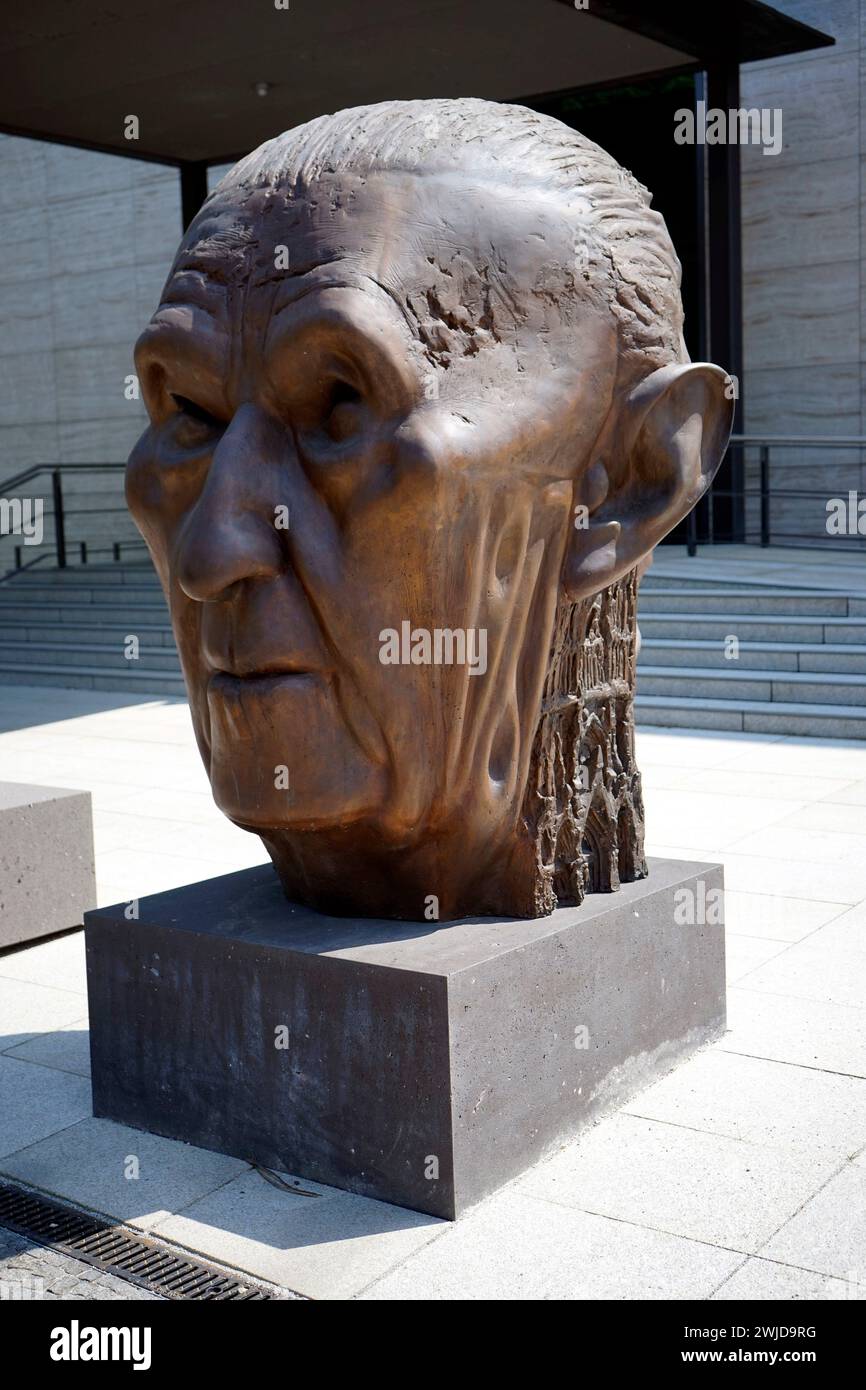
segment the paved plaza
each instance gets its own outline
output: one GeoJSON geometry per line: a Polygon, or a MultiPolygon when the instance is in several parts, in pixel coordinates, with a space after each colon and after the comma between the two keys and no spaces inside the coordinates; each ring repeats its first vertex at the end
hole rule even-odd
{"type": "MultiPolygon", "coordinates": [[[[724,862],[727,883],[729,1030],[724,1037],[454,1224],[304,1181],[304,1196],[275,1187],[244,1162],[90,1117],[83,933],[77,932],[0,956],[0,1174],[315,1299],[864,1298],[866,1292],[866,1009],[866,744],[648,729],[639,733],[651,855],[724,862]],[[136,1180],[125,1177],[130,1154],[138,1159],[136,1180]]],[[[123,900],[263,861],[259,840],[232,827],[213,807],[184,701],[0,687],[0,755],[4,778],[93,791],[100,903],[123,900]]]]}

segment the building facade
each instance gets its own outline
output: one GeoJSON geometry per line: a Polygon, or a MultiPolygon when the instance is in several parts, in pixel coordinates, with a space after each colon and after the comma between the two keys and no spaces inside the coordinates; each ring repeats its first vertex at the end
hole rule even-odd
{"type": "MultiPolygon", "coordinates": [[[[176,168],[7,134],[0,137],[0,483],[36,465],[124,462],[146,416],[131,379],[133,342],[152,310],[182,230],[181,196],[176,168]]],[[[866,435],[866,235],[863,212],[866,195],[866,111],[861,109],[866,59],[866,0],[776,0],[776,9],[833,35],[836,46],[742,66],[741,105],[782,111],[783,147],[775,156],[754,145],[741,149],[744,429],[750,434],[840,437],[866,435]]],[[[771,451],[773,539],[821,534],[827,496],[866,488],[866,463],[860,450],[833,451],[814,446],[771,451]],[[814,497],[784,497],[782,489],[813,490],[814,497]]],[[[133,545],[137,536],[123,509],[121,471],[63,476],[69,560],[76,562],[85,539],[89,558],[109,558],[113,544],[133,545]]],[[[0,536],[0,573],[14,565],[15,536],[0,536]]],[[[50,498],[51,480],[47,472],[28,486],[28,495],[50,498]]],[[[748,451],[746,486],[757,488],[757,452],[748,451]]],[[[749,537],[757,539],[757,497],[746,505],[749,537]]],[[[210,169],[211,187],[221,171],[210,169]]]]}

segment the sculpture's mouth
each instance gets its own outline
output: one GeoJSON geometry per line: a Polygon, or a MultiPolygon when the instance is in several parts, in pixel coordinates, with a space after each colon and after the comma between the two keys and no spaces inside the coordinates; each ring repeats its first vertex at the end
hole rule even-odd
{"type": "Polygon", "coordinates": [[[226,671],[216,671],[210,678],[207,693],[231,697],[243,694],[267,694],[273,689],[286,683],[315,680],[321,674],[308,669],[268,669],[240,674],[226,671]]]}

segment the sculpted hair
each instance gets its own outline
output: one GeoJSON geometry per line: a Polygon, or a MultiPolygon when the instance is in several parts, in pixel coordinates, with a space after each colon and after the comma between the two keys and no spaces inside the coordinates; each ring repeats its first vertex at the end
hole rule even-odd
{"type": "MultiPolygon", "coordinates": [[[[233,168],[212,196],[243,204],[246,190],[278,188],[290,197],[305,195],[324,176],[348,171],[362,177],[375,171],[446,173],[458,164],[482,179],[557,193],[574,228],[574,261],[571,267],[557,267],[551,281],[563,319],[575,314],[586,296],[608,307],[618,326],[620,385],[626,387],[668,363],[688,360],[682,336],[681,268],[662,216],[651,208],[651,194],[598,145],[556,120],[521,107],[476,100],[391,102],[321,117],[269,141],[233,168]]],[[[535,861],[530,894],[520,908],[528,915],[550,912],[558,903],[579,903],[587,891],[608,891],[645,875],[642,792],[634,754],[633,721],[637,577],[634,572],[594,598],[575,603],[560,593],[539,723],[535,732],[522,816],[535,861]]]]}
{"type": "Polygon", "coordinates": [[[463,165],[468,153],[479,176],[558,190],[575,224],[575,261],[570,270],[573,287],[600,295],[616,316],[620,340],[620,366],[623,377],[630,381],[671,362],[688,360],[682,337],[681,268],[661,214],[651,208],[651,194],[598,145],[557,120],[525,108],[473,99],[392,102],[350,109],[317,118],[267,141],[228,172],[207,202],[241,194],[246,190],[281,186],[295,196],[304,195],[322,176],[346,171],[363,176],[376,171],[446,172],[453,168],[458,150],[463,165]]]}

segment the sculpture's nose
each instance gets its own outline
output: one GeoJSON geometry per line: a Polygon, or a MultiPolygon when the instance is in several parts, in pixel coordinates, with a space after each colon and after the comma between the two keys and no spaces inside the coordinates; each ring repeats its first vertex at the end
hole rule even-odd
{"type": "Polygon", "coordinates": [[[260,408],[249,403],[238,410],[215,450],[204,486],[182,529],[174,559],[176,577],[185,594],[196,601],[211,601],[226,597],[233,586],[244,580],[277,575],[285,566],[285,554],[276,524],[281,506],[288,504],[288,499],[278,497],[280,470],[277,460],[287,443],[276,423],[260,408]]]}

